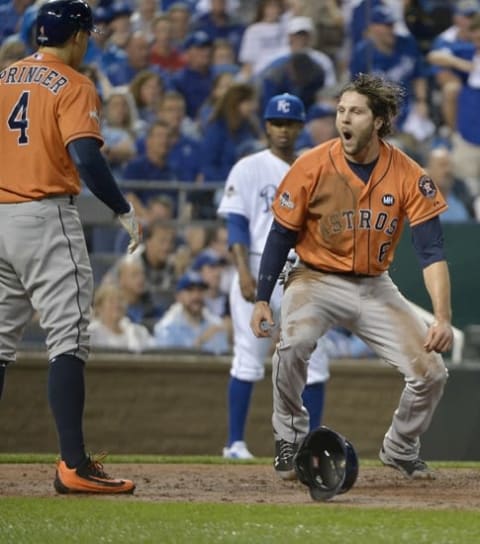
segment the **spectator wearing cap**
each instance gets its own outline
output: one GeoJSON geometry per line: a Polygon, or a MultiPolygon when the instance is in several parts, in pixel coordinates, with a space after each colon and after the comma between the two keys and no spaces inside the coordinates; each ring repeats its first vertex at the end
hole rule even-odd
{"type": "MultiPolygon", "coordinates": [[[[432,43],[431,48],[427,55],[427,60],[430,60],[430,53],[440,51],[450,52],[454,54],[458,51],[471,47],[469,26],[474,15],[480,12],[480,3],[476,0],[460,0],[455,3],[453,8],[452,25],[439,35],[432,43]]],[[[439,66],[434,65],[430,70],[436,86],[440,91],[440,108],[443,122],[450,132],[454,131],[456,126],[457,106],[457,98],[462,86],[462,74],[452,68],[439,66]]]]}
{"type": "Polygon", "coordinates": [[[132,28],[130,18],[133,12],[131,6],[126,2],[121,1],[117,2],[114,2],[108,6],[109,18],[108,24],[109,34],[109,43],[117,47],[121,50],[124,50],[127,44],[129,38],[132,32],[132,28]]]}
{"type": "Polygon", "coordinates": [[[272,96],[286,92],[298,96],[308,109],[316,100],[316,95],[319,90],[325,88],[330,88],[336,85],[335,67],[331,59],[325,54],[312,48],[315,31],[312,19],[304,16],[294,16],[287,22],[288,46],[279,57],[275,59],[263,70],[259,73],[255,79],[261,90],[261,97],[262,109],[264,109],[272,96]]]}
{"type": "Polygon", "coordinates": [[[210,249],[204,249],[194,260],[192,264],[191,269],[199,274],[207,286],[205,293],[205,303],[207,308],[214,314],[227,321],[231,325],[228,293],[222,291],[221,286],[223,268],[227,262],[214,251],[210,249]]]}
{"type": "Polygon", "coordinates": [[[186,110],[187,116],[195,120],[200,107],[209,95],[214,76],[212,68],[212,41],[208,34],[203,31],[199,30],[190,34],[187,38],[184,45],[186,63],[185,67],[172,74],[171,81],[172,87],[178,91],[185,97],[186,103],[186,110]]]}
{"type": "Polygon", "coordinates": [[[398,128],[402,128],[409,114],[415,115],[420,120],[428,121],[428,114],[426,67],[422,56],[415,40],[410,34],[405,36],[394,33],[395,14],[386,5],[373,7],[371,13],[366,37],[354,46],[350,62],[350,74],[352,78],[361,73],[374,73],[382,76],[386,79],[401,85],[405,88],[406,94],[405,100],[397,122],[398,128]]]}
{"type": "Polygon", "coordinates": [[[179,278],[176,287],[176,302],[169,308],[165,314],[154,326],[154,335],[157,346],[161,348],[175,348],[195,350],[217,354],[229,352],[231,348],[227,331],[221,318],[214,315],[206,308],[204,299],[207,286],[197,272],[189,271],[179,278]]]}
{"type": "Polygon", "coordinates": [[[126,56],[109,65],[105,70],[105,74],[113,86],[117,86],[128,85],[139,72],[147,69],[157,73],[166,81],[168,81],[168,75],[157,66],[150,64],[150,43],[146,34],[140,31],[130,34],[125,47],[126,56]]]}
{"type": "Polygon", "coordinates": [[[306,150],[321,144],[334,137],[336,134],[335,120],[336,116],[336,110],[332,105],[328,104],[316,103],[309,108],[307,112],[306,123],[296,142],[296,150],[300,153],[306,150]]]}
{"type": "Polygon", "coordinates": [[[212,41],[219,39],[225,39],[230,43],[235,53],[235,59],[237,58],[240,45],[245,30],[245,26],[228,13],[227,8],[227,0],[210,0],[210,5],[208,10],[204,13],[194,18],[192,27],[196,30],[203,30],[208,34],[212,41]]]}

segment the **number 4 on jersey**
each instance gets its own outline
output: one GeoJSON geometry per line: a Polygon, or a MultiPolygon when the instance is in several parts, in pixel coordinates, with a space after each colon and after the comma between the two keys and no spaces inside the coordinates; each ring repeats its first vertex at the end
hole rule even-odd
{"type": "Polygon", "coordinates": [[[15,131],[15,130],[19,131],[18,142],[19,145],[24,145],[28,144],[27,128],[28,128],[29,121],[27,113],[29,97],[29,92],[25,90],[21,95],[8,118],[8,126],[10,130],[15,131]]]}

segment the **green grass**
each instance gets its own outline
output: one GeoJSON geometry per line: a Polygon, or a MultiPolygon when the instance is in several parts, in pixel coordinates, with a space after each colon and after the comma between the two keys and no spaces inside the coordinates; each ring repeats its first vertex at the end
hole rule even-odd
{"type": "Polygon", "coordinates": [[[385,543],[471,544],[479,542],[480,524],[478,513],[459,511],[393,511],[377,509],[357,510],[329,505],[314,504],[302,507],[255,505],[225,505],[169,503],[139,503],[133,499],[117,500],[68,497],[47,499],[0,499],[0,541],[4,544],[124,543],[206,543],[210,544],[219,543],[275,544],[305,542],[328,544],[345,542],[358,544],[385,543]]]}
{"type": "MultiPolygon", "coordinates": [[[[0,498],[0,544],[132,543],[187,544],[243,543],[250,544],[338,543],[357,544],[478,544],[480,540],[480,517],[478,511],[448,510],[404,510],[343,507],[333,503],[313,503],[299,506],[255,504],[158,503],[141,501],[136,497],[75,497],[53,496],[49,498],[0,498]]],[[[218,457],[179,456],[113,455],[108,457],[108,462],[151,463],[226,463],[218,457]]],[[[51,463],[56,459],[54,454],[0,454],[0,463],[51,463]]],[[[480,468],[480,463],[441,462],[432,464],[437,467],[480,468]]],[[[362,466],[378,466],[378,461],[362,461],[362,466]]],[[[271,463],[271,459],[256,459],[247,463],[271,463]]]]}

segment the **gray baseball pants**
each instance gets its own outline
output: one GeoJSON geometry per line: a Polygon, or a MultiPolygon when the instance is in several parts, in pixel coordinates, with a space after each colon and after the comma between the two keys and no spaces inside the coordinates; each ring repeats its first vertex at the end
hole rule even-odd
{"type": "Polygon", "coordinates": [[[13,204],[0,204],[0,360],[10,362],[15,361],[17,346],[26,325],[37,311],[40,325],[48,336],[46,341],[49,359],[64,353],[71,353],[83,360],[87,360],[89,349],[89,337],[87,333],[93,292],[93,278],[82,227],[77,210],[72,197],[64,196],[13,204]]]}
{"type": "Polygon", "coordinates": [[[272,421],[275,439],[281,438],[290,442],[298,443],[308,432],[308,415],[302,404],[301,396],[306,380],[308,359],[317,339],[330,328],[336,326],[346,327],[365,341],[383,360],[397,368],[404,375],[405,386],[391,424],[384,438],[383,446],[388,455],[405,460],[417,458],[420,447],[420,437],[427,429],[443,392],[447,374],[442,357],[436,353],[427,353],[423,347],[428,326],[420,319],[392,281],[388,273],[375,277],[354,277],[323,273],[300,265],[292,272],[282,301],[281,316],[281,336],[273,357],[273,412],[272,421]]]}

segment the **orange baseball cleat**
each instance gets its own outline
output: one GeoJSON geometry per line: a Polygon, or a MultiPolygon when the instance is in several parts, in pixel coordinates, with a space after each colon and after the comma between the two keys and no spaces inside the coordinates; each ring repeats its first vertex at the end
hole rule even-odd
{"type": "Polygon", "coordinates": [[[99,460],[88,457],[82,464],[75,468],[68,468],[65,462],[62,460],[57,461],[56,474],[54,484],[56,491],[61,494],[76,493],[122,494],[133,493],[136,485],[130,480],[113,478],[104,472],[103,467],[99,460]]]}

